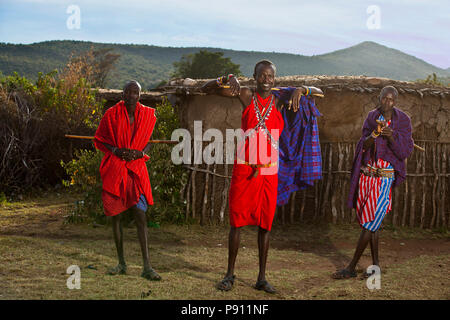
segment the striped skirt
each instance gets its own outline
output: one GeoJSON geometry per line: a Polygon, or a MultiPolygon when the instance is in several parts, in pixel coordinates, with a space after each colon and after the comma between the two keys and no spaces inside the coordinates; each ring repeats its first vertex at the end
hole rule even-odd
{"type": "MultiPolygon", "coordinates": [[[[391,189],[394,178],[378,177],[370,177],[361,173],[359,180],[358,198],[356,207],[357,215],[361,227],[371,231],[377,231],[381,225],[382,221],[387,213],[391,210],[391,189]]],[[[370,161],[369,164],[376,168],[393,169],[392,165],[388,162],[380,159],[375,163],[370,161]]]]}

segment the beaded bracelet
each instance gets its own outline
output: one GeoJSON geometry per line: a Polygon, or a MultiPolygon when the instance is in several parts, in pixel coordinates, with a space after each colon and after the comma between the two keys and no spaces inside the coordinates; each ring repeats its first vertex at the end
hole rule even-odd
{"type": "Polygon", "coordinates": [[[218,77],[216,80],[216,82],[219,87],[223,86],[223,77],[218,77]]]}
{"type": "Polygon", "coordinates": [[[302,86],[305,90],[305,94],[303,95],[307,96],[311,94],[311,89],[307,86],[302,86]]]}

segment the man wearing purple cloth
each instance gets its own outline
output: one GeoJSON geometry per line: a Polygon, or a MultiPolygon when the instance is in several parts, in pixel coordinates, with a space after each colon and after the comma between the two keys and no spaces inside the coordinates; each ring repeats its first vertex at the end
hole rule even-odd
{"type": "MultiPolygon", "coordinates": [[[[405,161],[412,151],[414,146],[412,135],[411,120],[405,113],[395,107],[398,95],[398,91],[392,86],[386,86],[381,91],[379,98],[380,105],[369,113],[363,125],[362,136],[356,148],[351,176],[350,190],[348,198],[348,206],[356,209],[358,220],[362,230],[353,258],[347,267],[334,273],[332,277],[336,279],[344,279],[356,276],[355,268],[368,243],[370,242],[372,260],[372,264],[379,267],[378,250],[378,231],[385,216],[391,209],[391,190],[406,179],[406,168],[405,161]]],[[[371,276],[365,272],[364,277],[371,276]]]]}

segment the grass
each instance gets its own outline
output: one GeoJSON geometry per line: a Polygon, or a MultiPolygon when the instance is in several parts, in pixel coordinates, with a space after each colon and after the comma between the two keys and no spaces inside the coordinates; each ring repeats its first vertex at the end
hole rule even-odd
{"type": "MultiPolygon", "coordinates": [[[[229,292],[220,292],[214,288],[226,271],[228,227],[224,226],[168,225],[149,229],[150,258],[152,265],[164,279],[159,282],[151,282],[140,278],[142,263],[139,245],[135,228],[124,228],[124,244],[129,274],[120,276],[109,276],[105,274],[108,268],[117,264],[116,253],[111,231],[109,226],[95,227],[85,224],[64,224],[63,217],[67,210],[67,206],[76,200],[73,196],[61,194],[3,204],[0,209],[0,299],[243,299],[450,299],[450,281],[449,276],[450,249],[448,232],[385,227],[380,237],[380,257],[382,272],[381,290],[369,290],[366,286],[366,281],[359,278],[337,281],[330,278],[331,273],[347,264],[352,255],[360,232],[358,225],[274,225],[272,233],[267,269],[267,278],[280,292],[274,296],[252,289],[258,273],[257,227],[247,227],[242,230],[240,247],[236,265],[237,278],[233,290],[229,292]],[[68,289],[66,283],[70,275],[65,272],[70,265],[78,265],[81,270],[81,290],[68,289]]],[[[371,263],[370,250],[366,249],[358,267],[360,273],[371,263]]]]}

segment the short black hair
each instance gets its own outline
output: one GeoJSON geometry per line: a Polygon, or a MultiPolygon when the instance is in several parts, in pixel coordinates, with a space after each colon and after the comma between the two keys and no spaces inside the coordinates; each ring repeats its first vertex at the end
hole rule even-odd
{"type": "Polygon", "coordinates": [[[264,59],[256,63],[255,67],[254,68],[254,76],[256,76],[256,72],[259,65],[264,65],[271,66],[273,69],[275,74],[276,72],[276,67],[274,63],[268,60],[264,59]]]}
{"type": "Polygon", "coordinates": [[[386,86],[382,88],[380,93],[379,98],[380,99],[387,93],[389,92],[393,93],[395,99],[399,98],[398,97],[398,90],[393,86],[386,86]]]}
{"type": "Polygon", "coordinates": [[[124,85],[123,90],[124,92],[130,85],[134,84],[138,86],[140,92],[141,90],[141,86],[136,80],[132,80],[130,81],[129,81],[124,85]]]}

